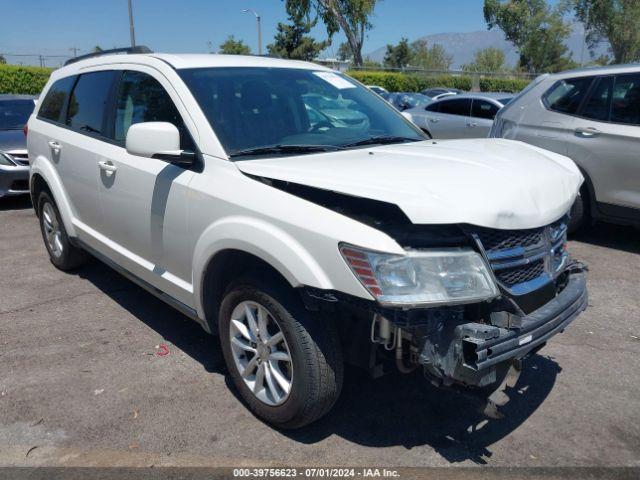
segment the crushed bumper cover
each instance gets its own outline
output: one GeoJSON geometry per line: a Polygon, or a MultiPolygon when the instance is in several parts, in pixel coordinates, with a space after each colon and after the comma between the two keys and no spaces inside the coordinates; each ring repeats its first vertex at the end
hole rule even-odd
{"type": "Polygon", "coordinates": [[[519,319],[518,328],[506,328],[480,323],[460,323],[453,326],[448,335],[426,340],[419,358],[420,362],[431,375],[446,384],[456,383],[471,386],[484,387],[499,381],[513,362],[521,359],[533,351],[543,346],[548,339],[562,331],[586,308],[588,301],[585,273],[579,271],[570,273],[565,288],[553,299],[535,311],[519,319]]]}

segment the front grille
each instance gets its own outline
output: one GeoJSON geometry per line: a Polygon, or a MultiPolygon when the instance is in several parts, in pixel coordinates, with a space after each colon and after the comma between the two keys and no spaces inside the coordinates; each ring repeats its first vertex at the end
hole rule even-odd
{"type": "Polygon", "coordinates": [[[482,228],[476,228],[472,233],[477,242],[481,246],[497,280],[503,288],[515,295],[523,295],[534,291],[551,282],[562,269],[569,255],[563,250],[566,239],[566,217],[548,226],[534,229],[518,230],[502,230],[482,228]]]}
{"type": "Polygon", "coordinates": [[[29,165],[28,154],[25,150],[25,152],[19,151],[21,152],[8,152],[11,157],[18,165],[27,166],[29,165]]]}
{"type": "Polygon", "coordinates": [[[519,247],[529,247],[541,244],[543,237],[544,229],[539,229],[514,231],[512,230],[499,230],[488,229],[478,232],[484,247],[487,252],[491,252],[499,250],[504,250],[519,247]]]}
{"type": "Polygon", "coordinates": [[[530,264],[508,269],[500,270],[495,272],[496,277],[500,282],[509,287],[512,287],[516,285],[536,279],[545,273],[543,260],[539,260],[530,264]]]}

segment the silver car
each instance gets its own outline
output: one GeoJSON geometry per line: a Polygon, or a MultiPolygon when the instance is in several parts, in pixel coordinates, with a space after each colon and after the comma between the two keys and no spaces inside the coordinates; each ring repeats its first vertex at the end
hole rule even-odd
{"type": "Polygon", "coordinates": [[[539,77],[498,114],[490,136],[520,140],[567,156],[573,159],[582,171],[586,180],[572,212],[572,230],[578,228],[587,218],[608,220],[617,223],[640,225],[640,65],[620,65],[607,67],[587,68],[539,77]]]}
{"type": "Polygon", "coordinates": [[[24,127],[35,106],[35,97],[28,95],[14,95],[2,94],[0,98],[0,197],[12,195],[26,194],[30,192],[28,186],[29,165],[24,127]]]}
{"type": "Polygon", "coordinates": [[[487,137],[491,129],[495,115],[501,108],[513,98],[513,94],[505,93],[466,93],[468,94],[451,95],[429,104],[406,110],[401,113],[433,138],[445,139],[456,138],[472,138],[487,137]]]}

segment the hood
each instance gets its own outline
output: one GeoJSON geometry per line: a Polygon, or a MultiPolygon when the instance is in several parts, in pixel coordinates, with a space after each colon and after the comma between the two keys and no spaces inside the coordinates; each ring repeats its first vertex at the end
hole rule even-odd
{"type": "Polygon", "coordinates": [[[463,140],[429,141],[309,155],[239,161],[235,165],[246,174],[286,181],[355,196],[396,204],[414,224],[449,224],[462,223],[500,229],[523,229],[539,227],[553,222],[566,213],[574,201],[583,179],[576,165],[566,157],[516,141],[497,139],[467,139],[463,140]]]}
{"type": "Polygon", "coordinates": [[[13,130],[0,130],[0,151],[26,150],[26,138],[22,129],[17,129],[13,130]]]}

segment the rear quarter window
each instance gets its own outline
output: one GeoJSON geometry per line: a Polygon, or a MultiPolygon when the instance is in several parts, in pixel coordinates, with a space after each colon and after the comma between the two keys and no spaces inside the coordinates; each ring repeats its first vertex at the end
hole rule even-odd
{"type": "Polygon", "coordinates": [[[40,106],[37,116],[38,118],[48,120],[55,122],[62,122],[61,117],[69,96],[69,94],[74,84],[77,77],[75,76],[70,76],[55,81],[48,91],[40,106]]]}
{"type": "Polygon", "coordinates": [[[555,83],[542,97],[544,105],[550,110],[562,113],[571,114],[575,114],[580,106],[593,80],[593,77],[583,77],[579,78],[561,80],[555,83]]]}

